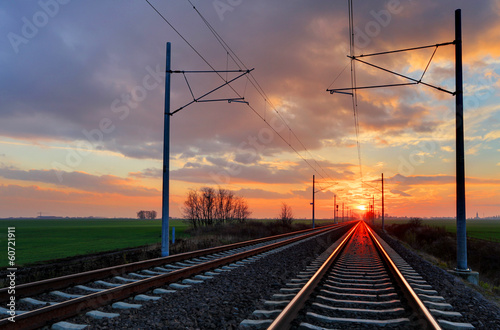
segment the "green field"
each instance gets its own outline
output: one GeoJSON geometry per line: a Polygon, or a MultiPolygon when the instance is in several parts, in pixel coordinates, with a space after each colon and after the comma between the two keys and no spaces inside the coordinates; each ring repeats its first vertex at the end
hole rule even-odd
{"type": "MultiPolygon", "coordinates": [[[[35,262],[105,251],[128,248],[161,242],[161,220],[104,219],[57,219],[51,220],[25,219],[8,220],[0,220],[0,252],[0,267],[7,267],[7,227],[15,227],[16,243],[16,265],[23,265],[35,262]]],[[[500,241],[500,220],[468,220],[467,225],[468,236],[483,239],[500,241]]],[[[456,232],[455,220],[443,219],[424,219],[422,223],[426,224],[445,227],[450,232],[456,232]]],[[[176,227],[176,238],[183,238],[188,236],[185,231],[189,226],[181,220],[170,220],[170,227],[176,227]]],[[[406,223],[410,219],[387,219],[385,224],[398,223],[406,223]]],[[[315,225],[320,226],[332,221],[317,220],[315,225]]],[[[312,220],[296,220],[295,223],[305,223],[310,224],[312,220]]]]}
{"type": "MultiPolygon", "coordinates": [[[[490,220],[476,219],[467,220],[467,236],[469,237],[495,241],[500,242],[500,220],[490,220]]],[[[444,227],[447,231],[451,232],[456,233],[456,221],[453,219],[423,219],[423,224],[428,225],[444,227]]],[[[410,219],[389,219],[385,220],[385,224],[399,223],[399,224],[408,222],[410,219]]]]}
{"type": "MultiPolygon", "coordinates": [[[[7,227],[15,227],[16,245],[16,265],[22,265],[35,262],[104,251],[127,248],[161,242],[161,220],[95,219],[56,219],[52,220],[24,219],[9,220],[0,220],[0,251],[4,251],[0,256],[0,267],[7,267],[7,227]]],[[[188,225],[181,220],[170,220],[170,227],[176,227],[176,238],[186,237],[184,232],[188,225]]]]}

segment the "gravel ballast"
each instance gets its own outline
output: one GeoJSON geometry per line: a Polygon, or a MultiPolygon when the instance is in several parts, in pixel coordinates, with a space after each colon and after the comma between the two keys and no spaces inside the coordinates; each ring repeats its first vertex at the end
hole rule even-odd
{"type": "MultiPolygon", "coordinates": [[[[287,280],[292,278],[303,269],[346,232],[346,228],[295,245],[291,248],[262,258],[253,263],[220,274],[202,284],[195,284],[188,288],[164,295],[162,300],[151,302],[140,302],[144,305],[141,309],[120,311],[120,317],[111,319],[95,320],[84,315],[73,318],[68,322],[80,324],[89,324],[91,329],[237,329],[240,322],[248,317],[254,310],[262,307],[264,301],[269,299],[278,290],[286,284],[287,280]]],[[[108,305],[98,309],[104,312],[117,312],[108,305]]],[[[130,298],[125,302],[138,303],[130,298]]],[[[149,295],[156,295],[152,293],[145,293],[149,295]]]]}
{"type": "Polygon", "coordinates": [[[454,311],[459,312],[463,315],[467,322],[472,324],[477,329],[500,329],[500,308],[485,298],[478,292],[472,289],[460,279],[440,268],[423,259],[415,253],[407,249],[397,240],[377,229],[379,236],[383,239],[403,258],[442,296],[445,298],[446,302],[452,305],[454,311]]]}
{"type": "MultiPolygon", "coordinates": [[[[141,309],[122,310],[118,311],[107,306],[98,309],[103,312],[119,312],[121,316],[111,319],[95,320],[83,314],[67,321],[74,323],[90,325],[89,329],[237,329],[241,321],[248,318],[254,310],[262,309],[267,300],[297,274],[316,258],[337,239],[343,235],[346,231],[339,231],[335,233],[309,240],[282,251],[264,257],[250,264],[217,275],[201,284],[194,284],[189,288],[162,295],[145,292],[151,296],[163,296],[159,301],[135,301],[131,298],[124,301],[128,303],[139,303],[143,305],[141,309]]],[[[500,329],[500,310],[477,292],[471,289],[459,279],[436,267],[405,248],[397,241],[379,231],[379,235],[437,290],[455,310],[463,314],[466,319],[478,329],[500,329]]]]}

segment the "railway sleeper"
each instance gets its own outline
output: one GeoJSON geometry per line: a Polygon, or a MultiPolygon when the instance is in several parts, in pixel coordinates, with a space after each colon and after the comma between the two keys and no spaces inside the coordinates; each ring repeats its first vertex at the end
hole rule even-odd
{"type": "Polygon", "coordinates": [[[382,320],[372,319],[344,318],[338,317],[331,317],[311,312],[307,312],[306,318],[311,319],[315,321],[324,322],[330,324],[349,324],[350,326],[354,324],[362,325],[366,325],[376,327],[400,326],[409,325],[411,321],[407,318],[387,319],[382,320]]]}
{"type": "Polygon", "coordinates": [[[393,293],[377,295],[373,294],[360,294],[358,293],[354,294],[346,293],[342,293],[331,291],[324,289],[319,292],[324,295],[329,295],[337,297],[350,298],[357,298],[369,301],[378,301],[391,300],[397,298],[397,293],[393,293]]]}

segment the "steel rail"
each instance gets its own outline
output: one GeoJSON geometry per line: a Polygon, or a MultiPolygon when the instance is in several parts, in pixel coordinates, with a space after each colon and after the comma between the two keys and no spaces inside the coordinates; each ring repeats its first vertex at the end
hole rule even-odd
{"type": "Polygon", "coordinates": [[[340,244],[336,248],[329,257],[313,276],[309,280],[283,310],[268,328],[274,330],[281,330],[290,328],[291,322],[296,318],[298,313],[302,308],[325,274],[333,263],[338,257],[352,236],[354,232],[359,226],[360,222],[358,222],[348,233],[340,244]]]}
{"type": "MultiPolygon", "coordinates": [[[[289,329],[291,324],[305,304],[334,261],[339,257],[341,252],[351,238],[361,221],[348,233],[348,234],[325,262],[290,302],[283,310],[267,329],[278,330],[289,329]]],[[[442,329],[437,322],[411,287],[375,236],[372,231],[364,221],[363,225],[367,228],[370,235],[375,246],[382,256],[391,273],[403,292],[404,296],[419,318],[424,323],[421,328],[430,329],[442,329]]]]}
{"type": "Polygon", "coordinates": [[[407,301],[423,322],[422,328],[429,329],[442,329],[438,323],[424,304],[415,292],[411,287],[385,250],[381,244],[375,236],[371,228],[365,223],[365,225],[371,237],[387,265],[394,278],[400,287],[407,301]]]}
{"type": "MultiPolygon", "coordinates": [[[[119,276],[131,272],[177,262],[188,259],[194,258],[238,248],[295,235],[314,230],[313,228],[304,230],[262,238],[205,249],[168,256],[140,261],[132,263],[98,269],[34,282],[22,284],[16,286],[16,299],[43,293],[46,292],[82,284],[112,276],[119,276]]],[[[9,301],[11,295],[7,293],[10,288],[6,287],[0,289],[0,303],[9,301]]],[[[333,225],[332,228],[339,225],[333,225]]],[[[321,229],[322,227],[316,228],[321,229]]]]}
{"type": "Polygon", "coordinates": [[[34,329],[69,318],[89,309],[94,309],[104,305],[124,299],[136,294],[146,292],[154,288],[186,278],[198,273],[203,272],[233,262],[283,246],[314,236],[318,235],[341,228],[343,226],[332,226],[325,229],[315,231],[298,237],[294,237],[286,240],[232,255],[211,261],[152,277],[98,292],[78,298],[71,299],[57,304],[38,309],[15,316],[15,322],[12,322],[7,318],[0,320],[0,328],[5,329],[34,329]]]}

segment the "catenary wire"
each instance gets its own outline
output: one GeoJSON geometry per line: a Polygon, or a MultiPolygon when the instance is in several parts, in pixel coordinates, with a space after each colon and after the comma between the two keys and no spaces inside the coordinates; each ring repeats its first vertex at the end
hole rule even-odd
{"type": "MultiPolygon", "coordinates": [[[[165,16],[161,14],[157,8],[148,0],[145,0],[148,4],[181,38],[221,79],[224,80],[224,77],[219,73],[215,69],[208,61],[166,18],[165,16]]],[[[324,179],[324,177],[305,157],[300,154],[298,150],[291,145],[291,142],[287,141],[275,128],[258,113],[256,109],[249,104],[246,105],[277,134],[299,157],[321,177],[324,179]]],[[[285,124],[307,152],[312,156],[295,134],[274,106],[270,103],[273,107],[275,111],[279,116],[285,124]]],[[[225,45],[234,55],[234,53],[230,48],[217,33],[214,29],[209,27],[209,28],[226,50],[225,45]]],[[[264,92],[254,77],[252,77],[255,81],[256,85],[259,86],[260,92],[264,92]]],[[[240,97],[242,96],[230,85],[228,86],[240,97]]],[[[264,93],[260,94],[268,101],[267,95],[264,93]]],[[[207,26],[210,26],[209,22],[202,17],[202,19],[206,22],[207,26]]],[[[231,55],[230,55],[234,62],[238,65],[238,64],[231,55]]],[[[254,82],[250,80],[251,84],[255,87],[254,82]]],[[[318,166],[319,165],[316,160],[312,157],[318,166]]],[[[241,63],[243,62],[235,55],[241,63]]],[[[192,7],[198,12],[194,6],[192,7]]],[[[321,166],[318,167],[322,168],[321,166]]],[[[192,4],[192,3],[188,0],[192,4]]]]}
{"type": "MultiPolygon", "coordinates": [[[[353,1],[349,0],[348,3],[349,25],[350,54],[351,58],[351,77],[352,99],[352,104],[353,110],[356,139],[358,158],[360,177],[361,181],[363,181],[362,165],[361,152],[361,147],[359,139],[359,117],[358,108],[356,74],[355,66],[355,62],[352,58],[355,52],[354,31],[353,1]]],[[[363,191],[363,187],[361,184],[361,188],[363,191]]]]}
{"type": "MultiPolygon", "coordinates": [[[[248,80],[265,101],[269,103],[280,119],[287,127],[289,131],[295,138],[299,143],[304,150],[310,157],[314,162],[317,167],[328,177],[333,180],[329,174],[326,171],[318,162],[308,149],[298,137],[293,130],[288,124],[276,107],[272,104],[267,95],[255,77],[250,72],[248,80]]],[[[246,70],[247,66],[243,62],[209,22],[190,0],[187,0],[211,32],[222,47],[226,52],[226,53],[240,69],[245,68],[246,70]]],[[[266,119],[264,116],[264,121],[266,119]]],[[[316,171],[318,174],[320,173],[316,171]]]]}

